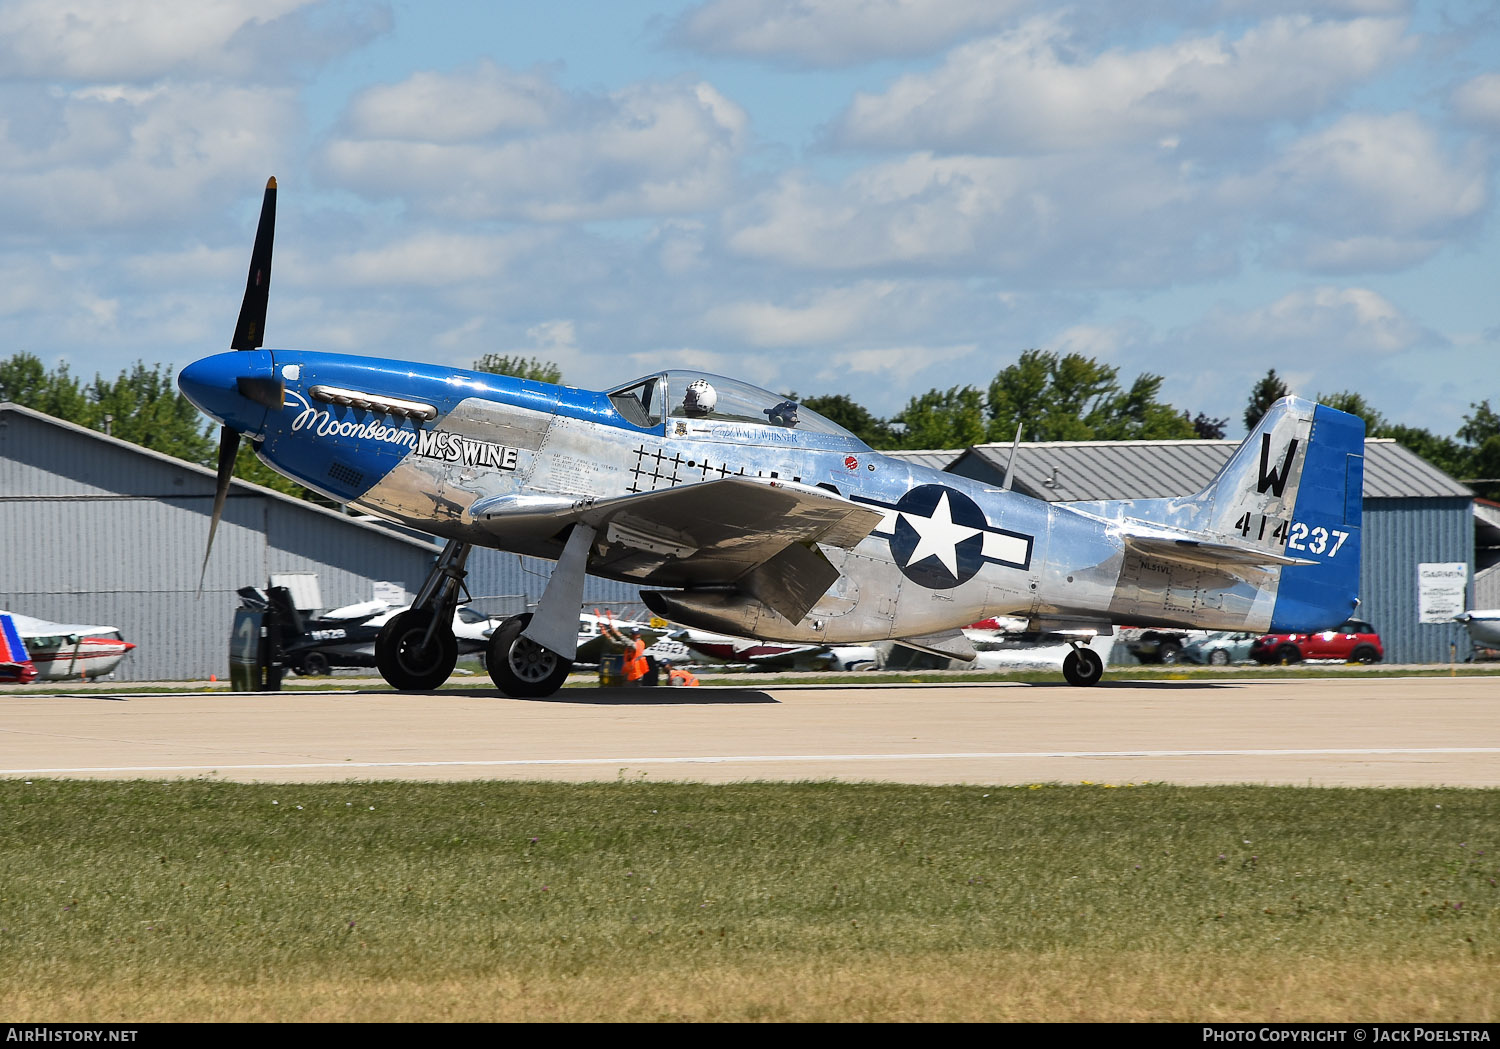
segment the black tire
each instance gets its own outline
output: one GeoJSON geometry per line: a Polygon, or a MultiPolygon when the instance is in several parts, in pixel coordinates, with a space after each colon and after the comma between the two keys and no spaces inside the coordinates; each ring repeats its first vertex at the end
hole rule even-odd
{"type": "Polygon", "coordinates": [[[1177,641],[1168,640],[1161,643],[1158,650],[1158,661],[1165,665],[1177,665],[1181,660],[1182,647],[1177,641]]]}
{"type": "Polygon", "coordinates": [[[1302,657],[1300,650],[1294,645],[1289,644],[1285,644],[1276,649],[1276,661],[1282,665],[1290,665],[1301,661],[1302,657]]]}
{"type": "Polygon", "coordinates": [[[329,674],[331,669],[331,664],[326,654],[319,651],[312,651],[304,654],[294,668],[299,675],[308,676],[325,676],[329,674]]]}
{"type": "Polygon", "coordinates": [[[532,618],[530,612],[507,619],[495,630],[487,643],[485,663],[491,679],[501,692],[514,698],[542,698],[553,695],[563,685],[573,664],[556,653],[520,635],[532,618]]]}
{"type": "Polygon", "coordinates": [[[440,625],[433,633],[431,643],[424,649],[423,644],[432,616],[430,611],[415,609],[396,615],[382,627],[375,644],[376,664],[382,677],[394,688],[401,690],[425,691],[437,688],[450,678],[457,661],[457,643],[450,626],[440,625]]]}
{"type": "Polygon", "coordinates": [[[1382,656],[1370,645],[1360,645],[1355,648],[1350,657],[1350,662],[1363,664],[1367,665],[1380,662],[1382,656]]]}
{"type": "Polygon", "coordinates": [[[1208,663],[1215,666],[1226,666],[1230,664],[1231,660],[1228,652],[1223,649],[1215,649],[1208,654],[1208,663]]]}
{"type": "Polygon", "coordinates": [[[1068,683],[1077,686],[1091,686],[1099,681],[1103,673],[1103,662],[1101,657],[1090,648],[1075,648],[1065,659],[1063,666],[1064,676],[1068,683]]]}

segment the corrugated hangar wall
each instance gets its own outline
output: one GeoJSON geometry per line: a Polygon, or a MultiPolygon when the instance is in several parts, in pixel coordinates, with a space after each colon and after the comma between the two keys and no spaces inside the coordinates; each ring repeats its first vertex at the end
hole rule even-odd
{"type": "Polygon", "coordinates": [[[1469,654],[1469,638],[1465,628],[1457,623],[1424,624],[1419,621],[1419,565],[1425,563],[1466,563],[1473,574],[1473,521],[1468,497],[1429,498],[1365,498],[1363,519],[1361,577],[1362,605],[1354,616],[1369,621],[1381,635],[1388,663],[1447,663],[1454,644],[1459,661],[1469,654]]]}
{"type": "Polygon", "coordinates": [[[118,680],[197,679],[227,672],[228,639],[239,586],[264,585],[272,572],[316,571],[327,607],[370,599],[373,580],[390,580],[415,592],[433,561],[435,548],[255,486],[233,485],[199,598],[196,593],[214,491],[213,472],[8,405],[0,419],[0,607],[58,622],[115,626],[139,646],[116,671],[118,680]]]}

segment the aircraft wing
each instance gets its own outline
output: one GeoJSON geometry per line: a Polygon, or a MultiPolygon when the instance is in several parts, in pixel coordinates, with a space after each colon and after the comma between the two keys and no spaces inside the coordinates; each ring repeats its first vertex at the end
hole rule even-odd
{"type": "Polygon", "coordinates": [[[590,570],[637,579],[648,585],[674,588],[732,586],[743,589],[793,622],[799,621],[839,576],[837,571],[815,547],[819,544],[848,549],[856,545],[882,521],[883,513],[854,503],[833,492],[792,481],[759,477],[731,477],[663,490],[602,499],[584,498],[573,501],[546,495],[507,495],[480,500],[469,510],[475,521],[502,534],[518,529],[560,534],[569,523],[586,523],[598,533],[588,560],[590,570]]]}

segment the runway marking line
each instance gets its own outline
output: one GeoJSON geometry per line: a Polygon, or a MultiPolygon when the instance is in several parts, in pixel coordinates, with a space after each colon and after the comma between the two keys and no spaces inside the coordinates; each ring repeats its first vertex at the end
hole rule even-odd
{"type": "Polygon", "coordinates": [[[356,761],[289,763],[0,769],[0,775],[34,775],[82,773],[192,772],[360,768],[575,766],[831,762],[872,762],[876,761],[1077,758],[1259,757],[1271,756],[1381,756],[1481,754],[1500,754],[1500,748],[1439,747],[1431,748],[1336,748],[1314,749],[1173,750],[990,752],[705,756],[413,761],[356,761]]]}

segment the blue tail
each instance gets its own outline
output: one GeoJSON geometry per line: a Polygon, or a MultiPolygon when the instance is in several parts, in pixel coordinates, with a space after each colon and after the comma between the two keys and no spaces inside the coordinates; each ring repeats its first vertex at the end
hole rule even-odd
{"type": "MultiPolygon", "coordinates": [[[[1297,492],[1284,541],[1285,554],[1317,563],[1283,567],[1270,626],[1271,632],[1306,632],[1331,628],[1352,614],[1359,600],[1364,449],[1364,424],[1361,418],[1320,405],[1315,405],[1297,492]]],[[[1267,479],[1264,451],[1259,475],[1262,485],[1267,479]]]]}

